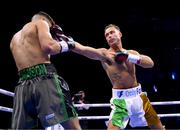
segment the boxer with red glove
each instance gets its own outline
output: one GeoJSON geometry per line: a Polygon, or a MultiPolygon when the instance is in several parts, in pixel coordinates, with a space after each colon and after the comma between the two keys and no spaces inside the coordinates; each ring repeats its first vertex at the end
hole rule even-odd
{"type": "Polygon", "coordinates": [[[121,64],[123,62],[128,61],[135,64],[140,64],[140,56],[128,53],[127,51],[120,51],[116,53],[115,58],[116,63],[121,64]]]}
{"type": "Polygon", "coordinates": [[[59,42],[60,46],[61,44],[61,49],[60,53],[66,52],[74,48],[75,48],[75,42],[72,37],[67,37],[69,36],[64,35],[64,33],[61,27],[55,24],[56,25],[54,25],[50,28],[50,32],[53,38],[54,39],[59,42]]]}

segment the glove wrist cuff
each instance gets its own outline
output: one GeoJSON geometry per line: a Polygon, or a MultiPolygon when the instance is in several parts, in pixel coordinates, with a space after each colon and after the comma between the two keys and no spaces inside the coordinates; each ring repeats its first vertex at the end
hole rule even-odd
{"type": "Polygon", "coordinates": [[[127,60],[132,63],[139,64],[140,64],[140,56],[138,55],[130,54],[129,53],[128,58],[127,60]]]}
{"type": "Polygon", "coordinates": [[[64,41],[60,41],[59,43],[61,47],[60,53],[66,52],[70,50],[69,49],[68,44],[64,41]]]}

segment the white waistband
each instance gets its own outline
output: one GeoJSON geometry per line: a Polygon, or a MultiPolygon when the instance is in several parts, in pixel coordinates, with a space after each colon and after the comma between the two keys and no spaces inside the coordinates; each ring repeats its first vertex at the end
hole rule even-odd
{"type": "Polygon", "coordinates": [[[133,88],[127,89],[112,89],[112,98],[117,98],[121,99],[126,98],[135,97],[140,94],[141,94],[142,90],[141,88],[141,84],[137,85],[139,86],[133,88]]]}

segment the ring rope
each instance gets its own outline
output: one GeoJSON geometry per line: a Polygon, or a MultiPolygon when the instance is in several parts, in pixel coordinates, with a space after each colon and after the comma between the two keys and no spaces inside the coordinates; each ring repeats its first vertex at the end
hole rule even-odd
{"type": "MultiPolygon", "coordinates": [[[[101,103],[99,104],[75,104],[75,107],[84,107],[82,106],[86,105],[90,107],[110,107],[110,104],[108,103],[103,103],[105,104],[101,103]]],[[[180,101],[164,101],[162,102],[151,102],[152,105],[180,105],[180,101]]]]}
{"type": "Polygon", "coordinates": [[[13,109],[11,108],[0,106],[0,111],[11,112],[13,112],[13,109]]]}
{"type": "MultiPolygon", "coordinates": [[[[109,119],[109,116],[79,116],[78,118],[81,120],[92,120],[105,119],[109,119]]],[[[180,113],[173,113],[171,114],[158,114],[159,117],[180,117],[180,113]]],[[[0,106],[0,110],[3,111],[7,112],[11,112],[14,110],[11,108],[0,106]]]]}
{"type": "MultiPolygon", "coordinates": [[[[179,105],[180,103],[180,101],[165,101],[161,102],[151,102],[152,105],[179,105]]],[[[99,103],[101,104],[96,103],[98,104],[84,104],[86,105],[90,107],[110,107],[110,103],[99,103]]],[[[3,89],[0,89],[0,93],[5,95],[14,97],[14,93],[3,89]]],[[[83,104],[75,104],[75,107],[81,107],[85,105],[83,104]]]]}
{"type": "Polygon", "coordinates": [[[0,93],[8,96],[14,97],[14,93],[3,89],[0,89],[0,93]]]}
{"type": "MultiPolygon", "coordinates": [[[[109,119],[109,116],[79,116],[81,117],[77,117],[81,120],[94,120],[105,119],[109,119]]],[[[172,114],[158,114],[158,116],[162,118],[163,117],[180,117],[180,113],[174,113],[172,114]]]]}

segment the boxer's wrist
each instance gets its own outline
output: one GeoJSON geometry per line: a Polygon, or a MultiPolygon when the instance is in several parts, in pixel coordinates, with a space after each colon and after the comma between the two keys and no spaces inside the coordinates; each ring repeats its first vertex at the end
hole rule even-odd
{"type": "Polygon", "coordinates": [[[127,60],[132,63],[136,64],[140,64],[140,56],[139,55],[129,54],[128,53],[128,57],[127,60]]]}
{"type": "Polygon", "coordinates": [[[64,41],[60,41],[57,43],[59,43],[61,47],[60,52],[61,53],[69,51],[69,49],[68,44],[64,41]]]}

